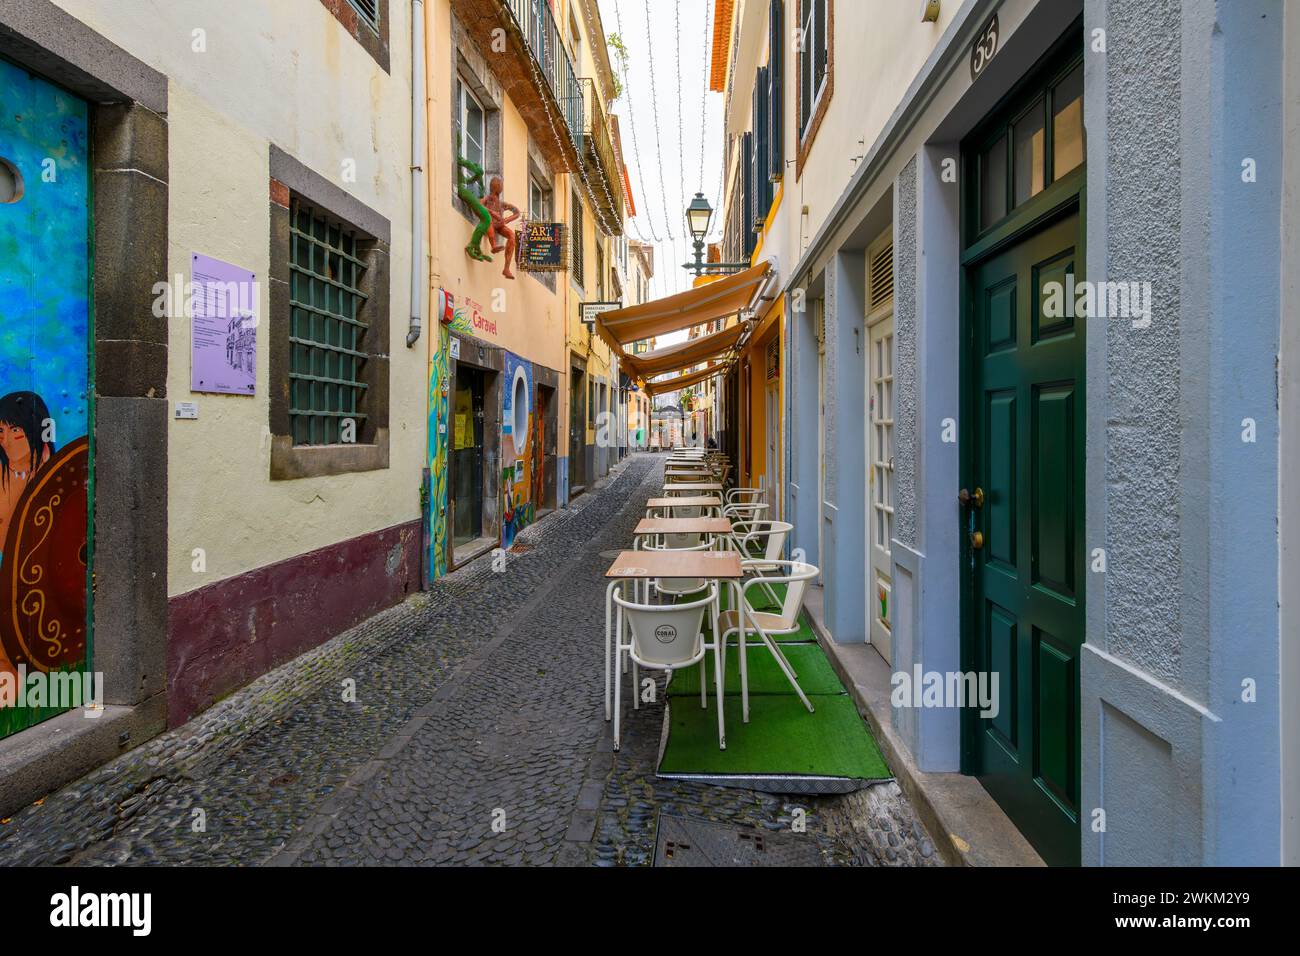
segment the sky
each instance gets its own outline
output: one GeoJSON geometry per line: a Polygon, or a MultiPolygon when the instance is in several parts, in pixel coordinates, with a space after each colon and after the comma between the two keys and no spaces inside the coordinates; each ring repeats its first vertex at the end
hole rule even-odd
{"type": "Polygon", "coordinates": [[[680,265],[691,258],[691,241],[685,225],[685,209],[697,191],[703,191],[715,211],[711,241],[719,239],[724,138],[722,134],[723,93],[707,92],[714,0],[598,0],[601,18],[607,36],[620,36],[627,50],[626,69],[611,49],[611,63],[624,88],[611,110],[618,118],[624,160],[628,168],[637,215],[626,223],[628,237],[655,244],[655,272],[649,293],[653,299],[688,289],[691,277],[680,265]]]}

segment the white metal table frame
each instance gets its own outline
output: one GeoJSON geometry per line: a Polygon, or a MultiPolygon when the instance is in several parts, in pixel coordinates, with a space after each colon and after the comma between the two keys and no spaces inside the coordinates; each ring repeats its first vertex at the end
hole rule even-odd
{"type": "MultiPolygon", "coordinates": [[[[613,597],[615,588],[629,581],[634,585],[634,598],[639,594],[635,586],[639,580],[644,580],[648,591],[650,576],[613,577],[607,587],[605,603],[605,627],[604,702],[606,723],[612,720],[612,681],[620,677],[614,671],[618,664],[613,655],[615,631],[611,629],[611,618],[616,629],[619,643],[623,640],[625,626],[621,607],[615,615],[613,597]]],[[[714,638],[719,640],[720,597],[724,586],[730,588],[735,605],[739,608],[740,638],[742,642],[746,631],[744,602],[741,590],[743,579],[705,578],[719,584],[718,597],[710,610],[714,638]]],[[[723,683],[723,694],[725,698],[725,645],[721,650],[722,666],[720,676],[723,683]]],[[[639,709],[639,692],[633,692],[634,710],[639,709]]],[[[746,667],[742,654],[741,667],[746,667]]],[[[724,739],[721,749],[726,749],[724,739]]]]}

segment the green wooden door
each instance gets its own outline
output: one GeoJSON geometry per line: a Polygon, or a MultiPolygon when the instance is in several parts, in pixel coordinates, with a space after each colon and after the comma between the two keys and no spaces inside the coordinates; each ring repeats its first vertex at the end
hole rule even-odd
{"type": "Polygon", "coordinates": [[[1083,478],[1084,428],[1084,320],[1043,306],[1056,282],[1066,287],[1069,273],[1082,280],[1081,221],[1076,208],[969,268],[968,285],[971,387],[970,482],[983,492],[983,502],[967,508],[968,643],[977,671],[998,674],[997,715],[973,718],[972,770],[1049,864],[1079,864],[1079,769],[1080,765],[1079,650],[1084,639],[1083,596],[1085,564],[1083,478]]]}

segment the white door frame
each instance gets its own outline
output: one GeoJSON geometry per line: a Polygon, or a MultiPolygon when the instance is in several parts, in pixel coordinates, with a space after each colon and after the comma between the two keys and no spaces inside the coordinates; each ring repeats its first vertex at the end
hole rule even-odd
{"type": "Polygon", "coordinates": [[[826,494],[826,358],[825,335],[825,299],[813,301],[814,317],[814,327],[817,349],[817,422],[818,443],[817,472],[817,532],[818,554],[821,564],[818,584],[825,584],[829,558],[825,549],[826,494]]]}
{"type": "Polygon", "coordinates": [[[893,612],[891,543],[894,529],[895,484],[894,473],[895,370],[894,348],[893,243],[891,226],[867,248],[867,312],[865,318],[868,348],[865,382],[865,447],[867,451],[867,496],[866,535],[868,559],[865,563],[865,578],[868,640],[888,663],[893,661],[892,630],[893,612]]]}

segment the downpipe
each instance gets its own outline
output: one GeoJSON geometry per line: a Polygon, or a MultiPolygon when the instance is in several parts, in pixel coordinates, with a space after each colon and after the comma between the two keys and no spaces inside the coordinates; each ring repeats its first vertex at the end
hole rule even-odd
{"type": "Polygon", "coordinates": [[[427,118],[425,44],[425,13],[423,0],[412,0],[411,16],[412,24],[412,114],[411,118],[412,224],[409,331],[405,341],[408,349],[413,347],[420,337],[425,288],[424,271],[426,260],[424,237],[424,220],[426,200],[426,185],[425,181],[427,141],[426,124],[427,118]]]}

